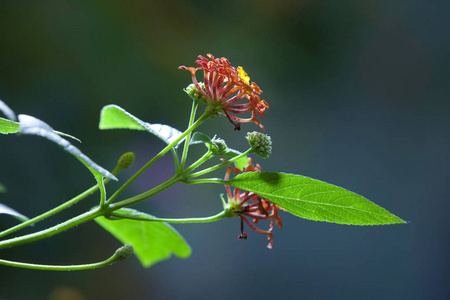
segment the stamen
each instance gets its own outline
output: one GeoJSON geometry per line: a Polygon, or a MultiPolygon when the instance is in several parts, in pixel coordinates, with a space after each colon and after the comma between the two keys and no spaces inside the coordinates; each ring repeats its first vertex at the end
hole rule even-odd
{"type": "Polygon", "coordinates": [[[227,111],[223,109],[224,112],[226,116],[229,120],[235,127],[234,129],[235,131],[238,130],[239,132],[240,128],[240,123],[236,123],[232,120],[231,116],[227,113],[227,111]]]}
{"type": "Polygon", "coordinates": [[[248,235],[242,230],[244,229],[243,218],[246,218],[241,216],[240,218],[241,220],[241,233],[238,237],[238,239],[247,239],[248,237],[248,235]]]}

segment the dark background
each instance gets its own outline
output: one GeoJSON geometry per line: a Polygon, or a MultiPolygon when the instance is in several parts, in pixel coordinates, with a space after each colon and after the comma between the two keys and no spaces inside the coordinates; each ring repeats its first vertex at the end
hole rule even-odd
{"type": "MultiPolygon", "coordinates": [[[[373,0],[333,1],[271,1],[267,0],[221,1],[4,1],[0,2],[0,97],[17,113],[30,114],[45,121],[58,130],[75,135],[84,142],[78,147],[96,162],[111,171],[122,152],[134,151],[137,157],[135,170],[163,147],[163,142],[143,132],[117,131],[100,132],[97,127],[100,108],[107,104],[118,104],[145,121],[169,124],[179,129],[185,128],[191,103],[182,90],[190,83],[190,72],[176,69],[180,65],[193,66],[197,55],[209,53],[227,57],[234,66],[242,65],[250,76],[261,88],[270,107],[263,122],[274,143],[272,156],[269,160],[255,159],[267,171],[282,171],[305,175],[339,185],[363,195],[409,222],[405,225],[356,227],[308,221],[283,213],[284,229],[274,229],[274,250],[267,250],[265,237],[249,231],[248,241],[238,241],[239,220],[231,219],[209,224],[175,226],[193,247],[193,255],[187,260],[173,258],[147,269],[142,268],[134,257],[125,262],[100,270],[60,273],[17,269],[0,266],[0,299],[67,299],[60,295],[76,295],[81,299],[444,299],[450,299],[448,219],[449,200],[449,128],[450,26],[448,1],[377,1],[373,0]]],[[[49,142],[37,137],[11,135],[0,137],[1,181],[9,190],[0,196],[0,201],[29,216],[34,216],[62,203],[94,184],[93,178],[80,163],[49,142]]],[[[72,264],[100,261],[111,255],[120,243],[92,222],[43,241],[0,251],[1,258],[37,263],[72,264]]],[[[136,207],[162,217],[208,216],[220,212],[222,187],[213,185],[189,186],[178,184],[172,189],[136,207]]],[[[246,149],[245,133],[259,128],[247,123],[239,133],[222,116],[200,128],[202,132],[223,137],[231,148],[246,149]]],[[[128,196],[138,193],[171,176],[173,160],[167,155],[126,192],[128,196]]],[[[98,200],[95,196],[37,226],[34,230],[55,224],[95,205],[98,200]]],[[[15,219],[0,215],[0,230],[16,224],[15,219]]],[[[192,155],[200,155],[204,148],[199,145],[192,155]]]]}

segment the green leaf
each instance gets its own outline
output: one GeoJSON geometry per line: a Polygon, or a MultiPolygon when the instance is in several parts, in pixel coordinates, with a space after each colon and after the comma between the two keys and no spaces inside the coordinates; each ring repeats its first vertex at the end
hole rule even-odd
{"type": "Polygon", "coordinates": [[[190,144],[202,144],[200,143],[207,144],[212,144],[212,141],[210,137],[205,134],[200,132],[195,132],[192,136],[190,142],[190,144]]]}
{"type": "Polygon", "coordinates": [[[128,112],[122,108],[116,105],[107,105],[102,108],[100,116],[99,129],[103,130],[110,129],[123,129],[144,130],[149,132],[156,136],[168,144],[172,143],[174,141],[179,138],[182,133],[178,130],[170,126],[162,124],[151,124],[143,121],[128,112]]]}
{"type": "Polygon", "coordinates": [[[3,184],[0,183],[0,193],[6,193],[7,189],[6,188],[3,184]]]}
{"type": "Polygon", "coordinates": [[[14,112],[1,100],[0,101],[0,111],[9,119],[13,121],[16,121],[16,116],[14,112]]]}
{"type": "MultiPolygon", "coordinates": [[[[18,133],[19,131],[20,124],[17,122],[1,118],[0,119],[0,133],[3,134],[11,134],[18,133]]],[[[53,131],[56,133],[61,136],[67,137],[77,141],[81,143],[81,140],[71,135],[61,132],[57,131],[53,131]]]]}
{"type": "Polygon", "coordinates": [[[60,137],[49,125],[38,119],[31,116],[25,115],[19,115],[19,123],[20,125],[19,130],[21,134],[37,135],[46,138],[62,147],[66,151],[74,156],[87,167],[90,171],[96,178],[100,175],[107,177],[114,180],[118,179],[108,171],[95,163],[88,157],[84,154],[77,148],[71,144],[66,140],[60,137]]]}
{"type": "Polygon", "coordinates": [[[22,214],[9,207],[5,205],[0,203],[0,214],[5,214],[10,215],[23,222],[29,220],[29,218],[22,214]]]}
{"type": "MultiPolygon", "coordinates": [[[[156,263],[170,258],[172,254],[184,259],[191,255],[191,248],[177,231],[168,224],[154,221],[148,221],[128,219],[110,220],[103,217],[99,217],[94,220],[114,236],[120,241],[125,244],[132,244],[136,255],[141,263],[145,267],[149,267],[156,263]]],[[[149,219],[150,220],[155,217],[132,209],[123,208],[115,212],[131,218],[149,219]]]]}
{"type": "Polygon", "coordinates": [[[0,119],[0,133],[3,134],[13,134],[18,132],[19,130],[19,123],[7,119],[1,118],[0,119]]]}
{"type": "MultiPolygon", "coordinates": [[[[19,132],[19,128],[20,126],[18,122],[15,122],[17,119],[15,114],[4,102],[0,100],[0,111],[4,113],[4,115],[9,119],[0,118],[0,133],[3,134],[8,134],[17,133],[19,132]]],[[[61,132],[55,131],[57,134],[76,140],[81,143],[81,141],[77,138],[68,134],[63,133],[61,132]]]]}
{"type": "Polygon", "coordinates": [[[240,174],[231,180],[222,182],[228,185],[256,193],[262,197],[267,199],[293,214],[302,218],[317,221],[323,221],[351,225],[378,225],[404,223],[406,222],[363,197],[347,190],[321,181],[298,175],[272,172],[250,172],[240,174]]]}
{"type": "MultiPolygon", "coordinates": [[[[245,156],[239,159],[234,162],[235,166],[242,171],[243,169],[249,165],[249,160],[247,156],[245,156]]],[[[229,148],[226,154],[224,155],[230,158],[232,158],[242,154],[242,153],[236,150],[229,148]]]]}

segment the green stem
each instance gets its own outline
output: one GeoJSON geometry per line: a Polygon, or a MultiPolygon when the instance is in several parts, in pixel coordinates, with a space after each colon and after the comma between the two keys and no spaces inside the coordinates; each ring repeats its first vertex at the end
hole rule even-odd
{"type": "Polygon", "coordinates": [[[211,150],[208,150],[205,154],[190,166],[182,173],[187,174],[195,169],[206,161],[210,159],[213,155],[211,150]]]}
{"type": "MultiPolygon", "coordinates": [[[[190,142],[191,132],[186,136],[186,139],[184,143],[184,147],[181,160],[180,167],[181,168],[178,169],[183,170],[186,160],[188,152],[190,142]]],[[[191,111],[188,127],[189,128],[191,127],[194,121],[195,116],[198,105],[198,101],[193,101],[191,111]]]]}
{"type": "Polygon", "coordinates": [[[145,192],[141,194],[127,199],[110,205],[109,206],[108,211],[112,211],[125,207],[130,206],[151,197],[159,193],[173,185],[178,182],[181,181],[181,177],[179,175],[175,175],[175,176],[163,183],[150,190],[145,192]]]}
{"type": "Polygon", "coordinates": [[[206,178],[204,179],[198,179],[194,180],[190,179],[191,180],[185,180],[184,183],[191,184],[198,184],[209,183],[213,183],[226,184],[226,181],[222,179],[216,178],[206,178]]]}
{"type": "Polygon", "coordinates": [[[97,175],[96,178],[98,185],[98,186],[100,190],[100,207],[104,207],[105,205],[106,195],[106,191],[104,183],[103,176],[101,175],[97,175]]]}
{"type": "Polygon", "coordinates": [[[146,170],[154,163],[170,150],[176,145],[185,137],[190,133],[203,122],[210,117],[209,113],[205,112],[201,117],[184,132],[177,139],[167,146],[161,151],[145,165],[137,172],[125,183],[112,195],[106,203],[107,205],[113,202],[129,185],[133,182],[146,170]]]}
{"type": "Polygon", "coordinates": [[[215,215],[209,217],[193,218],[182,218],[178,219],[170,218],[144,218],[136,216],[132,216],[122,215],[118,213],[112,213],[111,215],[116,217],[143,221],[165,222],[168,223],[205,223],[217,221],[231,216],[229,211],[225,210],[215,215]]]}
{"type": "Polygon", "coordinates": [[[241,158],[246,156],[255,151],[251,148],[246,151],[237,156],[236,156],[229,160],[211,167],[201,171],[191,174],[186,176],[187,179],[197,177],[206,174],[223,167],[241,158]]]}
{"type": "Polygon", "coordinates": [[[6,248],[23,244],[36,241],[47,238],[86,222],[100,216],[111,214],[115,210],[137,203],[150,197],[168,188],[181,180],[179,176],[174,176],[174,177],[152,189],[148,191],[136,196],[105,207],[97,207],[97,208],[82,214],[57,225],[38,232],[6,240],[0,242],[0,249],[6,248]]]}
{"type": "Polygon", "coordinates": [[[105,214],[105,210],[98,208],[96,209],[86,212],[80,215],[57,225],[38,232],[6,240],[0,242],[0,249],[6,248],[27,243],[40,240],[46,238],[50,237],[78,225],[102,215],[105,214]]]}
{"type": "MultiPolygon", "coordinates": [[[[0,237],[2,237],[19,230],[30,225],[34,224],[47,218],[71,206],[90,195],[98,189],[98,185],[96,185],[87,190],[81,194],[77,196],[57,207],[40,215],[33,218],[15,226],[8,229],[0,233],[0,237]]],[[[110,180],[106,179],[105,183],[110,180]]]]}
{"type": "Polygon", "coordinates": [[[118,261],[124,260],[124,256],[120,252],[120,250],[125,247],[121,247],[109,258],[103,261],[95,263],[78,265],[48,265],[25,263],[17,262],[6,260],[0,259],[0,264],[13,267],[42,270],[59,271],[69,271],[82,270],[93,269],[107,266],[112,264],[118,261]]]}
{"type": "MultiPolygon", "coordinates": [[[[1,232],[0,233],[0,237],[2,237],[12,233],[28,226],[32,225],[45,219],[65,209],[66,209],[87,197],[98,189],[99,189],[99,185],[96,185],[75,197],[53,209],[33,218],[1,232]]],[[[118,164],[111,173],[116,176],[122,169],[118,164]]],[[[111,181],[110,177],[103,180],[104,185],[111,181]]]]}
{"type": "Polygon", "coordinates": [[[99,207],[57,225],[38,232],[6,240],[0,242],[0,249],[14,246],[36,241],[53,236],[61,232],[100,216],[110,214],[114,211],[123,207],[130,206],[144,200],[157,194],[168,188],[181,180],[180,175],[175,175],[174,177],[150,190],[141,194],[116,203],[107,205],[103,207],[99,207]]]}
{"type": "Polygon", "coordinates": [[[171,151],[172,152],[174,161],[175,169],[177,172],[180,169],[179,164],[179,160],[178,155],[176,150],[172,148],[171,151]]]}

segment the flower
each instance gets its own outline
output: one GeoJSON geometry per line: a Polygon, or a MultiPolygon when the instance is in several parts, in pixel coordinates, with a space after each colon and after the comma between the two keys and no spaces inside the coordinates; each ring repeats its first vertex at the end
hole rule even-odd
{"type": "Polygon", "coordinates": [[[185,69],[191,72],[193,83],[198,91],[202,94],[208,105],[207,109],[213,118],[216,114],[224,114],[235,127],[235,130],[240,130],[240,123],[245,123],[252,122],[265,129],[256,116],[262,117],[265,115],[265,111],[269,106],[266,101],[261,100],[259,96],[262,92],[255,82],[250,82],[250,78],[241,66],[237,68],[230,65],[229,60],[223,57],[219,59],[208,53],[207,58],[199,55],[196,64],[200,67],[192,67],[180,66],[179,69],[185,69]],[[196,74],[197,70],[203,70],[203,74],[204,86],[197,81],[196,74]],[[248,113],[252,113],[250,118],[242,118],[235,115],[238,114],[248,113]],[[246,103],[236,103],[245,99],[249,101],[246,103]]]}
{"type": "MultiPolygon", "coordinates": [[[[244,223],[246,223],[250,228],[258,233],[266,235],[269,241],[267,248],[272,249],[273,247],[273,237],[272,230],[274,221],[279,228],[282,229],[282,223],[281,218],[278,214],[280,207],[266,199],[261,197],[255,193],[247,191],[243,191],[239,188],[235,188],[232,193],[230,186],[225,185],[226,191],[227,189],[228,203],[229,207],[235,215],[239,216],[241,223],[241,233],[238,237],[238,239],[247,239],[248,235],[244,231],[244,223]],[[255,225],[261,220],[266,220],[271,218],[271,222],[268,230],[262,230],[255,225]]],[[[253,165],[250,157],[249,160],[249,165],[242,170],[242,172],[261,172],[261,168],[259,164],[253,165]]],[[[226,174],[224,179],[229,180],[231,172],[241,173],[241,171],[228,165],[226,174]]]]}

